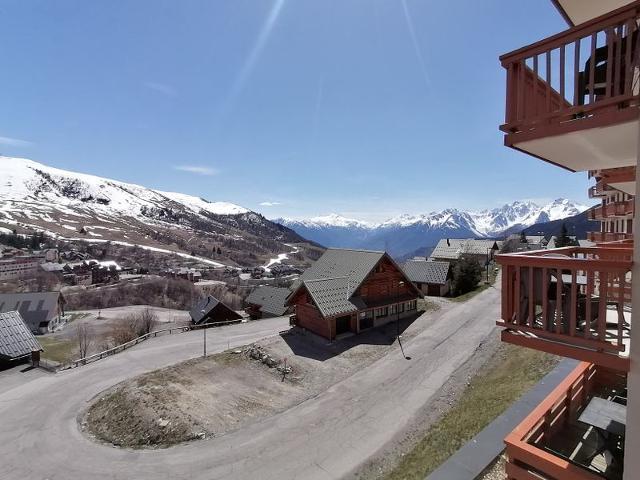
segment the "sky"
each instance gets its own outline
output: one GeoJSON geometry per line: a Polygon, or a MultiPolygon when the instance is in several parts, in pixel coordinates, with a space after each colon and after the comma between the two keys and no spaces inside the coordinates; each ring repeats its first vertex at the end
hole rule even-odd
{"type": "Polygon", "coordinates": [[[567,28],[550,1],[522,2],[499,0],[440,2],[429,0],[3,0],[0,4],[0,155],[31,158],[46,165],[242,205],[269,217],[301,218],[332,213],[375,222],[403,213],[416,214],[447,208],[482,210],[525,198],[541,202],[563,197],[588,204],[586,173],[571,173],[503,146],[499,125],[504,122],[505,75],[498,56],[567,28]]]}

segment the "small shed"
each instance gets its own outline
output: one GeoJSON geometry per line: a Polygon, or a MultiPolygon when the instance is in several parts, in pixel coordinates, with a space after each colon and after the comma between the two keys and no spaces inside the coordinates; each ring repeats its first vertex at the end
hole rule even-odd
{"type": "Polygon", "coordinates": [[[424,295],[435,296],[444,296],[449,292],[451,279],[451,267],[449,262],[443,261],[421,261],[409,260],[401,267],[406,275],[424,295]]]}
{"type": "Polygon", "coordinates": [[[218,323],[236,320],[241,320],[242,316],[213,296],[209,295],[201,300],[191,309],[190,314],[192,321],[192,323],[197,325],[211,323],[218,323]]]}
{"type": "Polygon", "coordinates": [[[30,356],[33,351],[42,351],[42,348],[22,318],[19,312],[15,311],[0,313],[0,361],[15,361],[30,356]]]}
{"type": "Polygon", "coordinates": [[[287,288],[282,288],[267,286],[260,286],[251,292],[246,301],[247,306],[244,310],[254,319],[283,316],[292,308],[284,304],[287,298],[292,292],[287,288]]]}

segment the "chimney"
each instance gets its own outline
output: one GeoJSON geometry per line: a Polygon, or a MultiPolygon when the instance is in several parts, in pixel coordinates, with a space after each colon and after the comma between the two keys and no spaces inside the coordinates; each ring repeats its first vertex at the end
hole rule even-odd
{"type": "Polygon", "coordinates": [[[447,240],[447,246],[451,247],[450,246],[450,242],[449,238],[445,239],[447,240]]]}

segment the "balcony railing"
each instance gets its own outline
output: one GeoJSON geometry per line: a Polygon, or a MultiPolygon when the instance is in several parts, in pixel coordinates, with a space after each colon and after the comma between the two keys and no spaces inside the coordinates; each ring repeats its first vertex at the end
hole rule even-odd
{"type": "Polygon", "coordinates": [[[613,232],[587,232],[587,240],[597,243],[604,243],[620,241],[633,239],[633,233],[613,232]]]}
{"type": "Polygon", "coordinates": [[[634,74],[638,65],[638,22],[640,18],[640,0],[538,42],[502,56],[500,60],[507,73],[506,120],[500,129],[507,133],[506,144],[511,145],[515,142],[636,119],[638,114],[637,109],[629,108],[638,105],[638,76],[634,74]]]}
{"type": "Polygon", "coordinates": [[[624,243],[613,247],[573,247],[509,254],[497,255],[497,261],[503,266],[502,277],[502,303],[501,320],[496,323],[506,328],[502,333],[503,341],[537,349],[563,356],[588,361],[620,370],[629,370],[628,354],[630,321],[632,249],[624,243]]]}
{"type": "Polygon", "coordinates": [[[600,205],[588,211],[588,216],[590,220],[602,220],[615,217],[620,218],[634,215],[634,200],[628,200],[624,201],[611,202],[603,205],[600,205]]]}
{"type": "Polygon", "coordinates": [[[619,192],[612,187],[611,187],[601,180],[588,189],[589,198],[597,198],[605,196],[619,192]]]}
{"type": "Polygon", "coordinates": [[[505,467],[508,478],[518,480],[542,479],[549,480],[601,480],[605,478],[620,478],[622,466],[609,463],[604,455],[594,455],[599,441],[598,434],[576,420],[592,397],[597,396],[623,402],[626,380],[625,376],[587,362],[581,362],[560,385],[505,438],[506,450],[508,460],[505,467]]]}

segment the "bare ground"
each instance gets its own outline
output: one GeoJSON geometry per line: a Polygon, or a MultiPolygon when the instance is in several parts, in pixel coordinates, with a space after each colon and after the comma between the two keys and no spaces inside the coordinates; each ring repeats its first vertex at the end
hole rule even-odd
{"type": "MultiPolygon", "coordinates": [[[[317,394],[393,350],[400,349],[395,339],[396,325],[393,321],[387,325],[353,337],[329,344],[322,338],[298,332],[264,339],[254,345],[274,360],[281,369],[286,364],[292,371],[284,376],[277,368],[270,368],[260,360],[252,359],[243,348],[242,354],[231,351],[185,362],[131,379],[113,387],[102,394],[79,418],[82,429],[98,440],[119,446],[137,448],[170,446],[181,442],[218,436],[289,408],[317,394]]],[[[410,338],[428,326],[430,320],[437,312],[433,311],[418,318],[402,320],[399,325],[404,339],[410,338]]]]}

